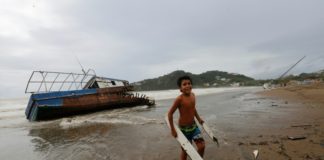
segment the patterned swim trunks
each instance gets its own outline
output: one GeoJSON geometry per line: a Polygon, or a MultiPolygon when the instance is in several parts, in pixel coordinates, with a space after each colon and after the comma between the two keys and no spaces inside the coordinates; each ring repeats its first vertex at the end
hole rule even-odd
{"type": "Polygon", "coordinates": [[[179,127],[182,132],[191,143],[193,139],[195,142],[196,140],[203,139],[202,134],[201,136],[201,132],[196,123],[193,124],[189,126],[179,126],[179,127]]]}

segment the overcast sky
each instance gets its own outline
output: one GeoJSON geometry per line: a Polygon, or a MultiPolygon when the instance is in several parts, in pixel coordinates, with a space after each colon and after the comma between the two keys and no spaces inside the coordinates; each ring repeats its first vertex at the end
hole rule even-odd
{"type": "Polygon", "coordinates": [[[276,78],[306,54],[307,57],[289,73],[298,74],[304,72],[312,72],[324,69],[324,0],[273,0],[269,1],[251,0],[240,1],[224,0],[171,0],[156,1],[148,0],[93,0],[89,1],[81,0],[0,0],[0,98],[24,96],[24,90],[29,77],[33,70],[42,70],[72,72],[82,72],[75,56],[79,59],[84,67],[95,69],[98,75],[103,76],[128,80],[134,82],[167,74],[175,70],[183,70],[194,73],[200,73],[211,70],[218,70],[243,74],[257,79],[276,78]]]}

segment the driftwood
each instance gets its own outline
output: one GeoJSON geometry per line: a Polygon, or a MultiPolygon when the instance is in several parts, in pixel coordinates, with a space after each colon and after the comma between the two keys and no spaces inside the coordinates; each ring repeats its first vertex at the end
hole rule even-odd
{"type": "Polygon", "coordinates": [[[291,127],[311,127],[313,125],[309,124],[303,124],[299,125],[291,125],[291,127]]]}
{"type": "Polygon", "coordinates": [[[288,136],[288,139],[293,140],[297,140],[306,139],[306,137],[304,136],[288,136]]]}

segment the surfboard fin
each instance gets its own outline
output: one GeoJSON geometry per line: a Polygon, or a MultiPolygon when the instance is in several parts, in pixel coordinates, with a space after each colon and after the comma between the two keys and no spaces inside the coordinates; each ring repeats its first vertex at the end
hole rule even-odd
{"type": "Polygon", "coordinates": [[[217,138],[215,137],[213,137],[213,141],[217,143],[218,148],[219,147],[219,143],[217,138]]]}

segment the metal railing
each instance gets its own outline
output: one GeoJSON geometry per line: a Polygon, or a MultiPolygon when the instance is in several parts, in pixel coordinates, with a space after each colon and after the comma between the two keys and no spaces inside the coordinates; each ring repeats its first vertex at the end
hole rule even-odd
{"type": "Polygon", "coordinates": [[[57,72],[45,71],[33,71],[30,77],[25,90],[25,93],[44,93],[48,92],[61,91],[78,90],[83,89],[83,88],[92,77],[96,76],[96,74],[94,70],[90,69],[88,71],[83,73],[84,74],[76,73],[57,72]],[[92,71],[92,74],[88,73],[92,71]]]}

